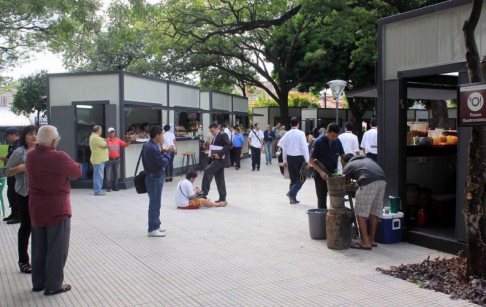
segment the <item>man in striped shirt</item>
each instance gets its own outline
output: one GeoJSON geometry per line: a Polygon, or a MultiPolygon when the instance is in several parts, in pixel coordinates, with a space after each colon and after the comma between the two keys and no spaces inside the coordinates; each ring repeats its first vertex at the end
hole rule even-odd
{"type": "Polygon", "coordinates": [[[120,139],[115,137],[115,129],[111,127],[108,130],[109,137],[106,139],[108,147],[109,153],[109,160],[106,165],[106,175],[107,187],[106,191],[111,193],[111,190],[115,191],[119,191],[118,186],[118,182],[120,175],[120,148],[126,147],[130,145],[131,141],[125,142],[120,139]]]}

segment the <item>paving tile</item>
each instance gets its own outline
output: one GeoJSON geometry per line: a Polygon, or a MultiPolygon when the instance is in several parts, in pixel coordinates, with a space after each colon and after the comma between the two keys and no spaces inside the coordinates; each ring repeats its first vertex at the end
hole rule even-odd
{"type": "MultiPolygon", "coordinates": [[[[175,188],[178,180],[164,185],[161,221],[168,234],[165,238],[150,238],[146,237],[148,197],[131,190],[107,193],[107,197],[94,197],[90,190],[72,190],[73,211],[71,245],[65,272],[65,281],[73,286],[72,292],[51,297],[31,291],[30,275],[20,274],[17,267],[17,225],[0,224],[0,306],[238,306],[390,306],[470,306],[467,302],[450,300],[447,295],[419,288],[415,285],[378,273],[375,268],[423,261],[427,257],[453,257],[447,254],[405,243],[386,245],[382,244],[370,252],[351,250],[340,251],[328,250],[325,241],[310,240],[306,210],[316,207],[316,199],[313,181],[306,182],[298,197],[300,204],[291,206],[285,194],[289,182],[280,175],[276,165],[262,166],[261,172],[250,172],[250,160],[244,160],[241,170],[225,169],[229,205],[225,208],[215,208],[189,211],[176,209],[173,202],[175,188]]],[[[209,196],[213,199],[219,198],[214,182],[209,196]]],[[[201,185],[202,174],[195,185],[201,185]]]]}

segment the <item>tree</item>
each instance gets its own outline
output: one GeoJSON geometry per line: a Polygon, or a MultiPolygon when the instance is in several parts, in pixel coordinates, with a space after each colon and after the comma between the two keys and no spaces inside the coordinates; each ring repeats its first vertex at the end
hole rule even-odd
{"type": "Polygon", "coordinates": [[[46,101],[47,93],[47,71],[42,71],[26,77],[20,78],[19,83],[11,108],[12,112],[18,115],[22,114],[29,117],[33,112],[37,112],[37,121],[36,125],[39,126],[39,121],[41,113],[47,111],[47,99],[46,101]]]}
{"type": "MultiPolygon", "coordinates": [[[[468,249],[467,247],[467,272],[469,276],[475,276],[486,277],[486,261],[483,260],[486,253],[486,222],[484,218],[484,207],[486,176],[486,126],[473,126],[469,147],[468,174],[466,182],[466,203],[463,211],[466,224],[468,249]]],[[[474,83],[483,81],[483,73],[481,67],[478,49],[474,35],[482,10],[483,0],[474,0],[471,13],[469,17],[465,22],[463,28],[466,50],[466,56],[469,78],[471,83],[474,83]]]]}
{"type": "Polygon", "coordinates": [[[99,24],[96,14],[95,14],[100,6],[99,0],[66,0],[62,1],[50,0],[10,0],[6,1],[0,1],[0,72],[19,60],[28,58],[28,51],[44,50],[47,46],[56,51],[62,44],[67,43],[75,33],[86,33],[97,28],[99,24]]]}
{"type": "Polygon", "coordinates": [[[173,61],[178,62],[181,58],[188,59],[184,64],[187,70],[197,71],[208,67],[212,67],[224,72],[249,86],[256,86],[266,91],[269,97],[279,104],[282,118],[288,121],[289,91],[303,82],[318,79],[324,62],[326,51],[322,47],[323,38],[320,30],[325,14],[314,6],[313,1],[307,0],[297,4],[285,0],[252,2],[239,0],[231,2],[198,2],[169,0],[165,7],[169,28],[162,30],[166,33],[170,33],[177,46],[176,51],[180,56],[173,61]],[[235,62],[245,64],[250,70],[243,71],[234,69],[235,62]],[[269,82],[274,89],[268,88],[264,85],[265,81],[269,82]]]}

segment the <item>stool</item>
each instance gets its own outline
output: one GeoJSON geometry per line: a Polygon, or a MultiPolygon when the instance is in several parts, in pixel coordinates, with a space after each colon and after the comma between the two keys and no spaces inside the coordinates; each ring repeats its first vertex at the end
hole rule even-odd
{"type": "Polygon", "coordinates": [[[2,216],[5,216],[5,211],[3,195],[3,190],[5,186],[6,179],[4,178],[0,178],[0,194],[1,210],[2,216]]]}
{"type": "Polygon", "coordinates": [[[186,152],[182,154],[183,158],[182,159],[182,171],[181,176],[182,176],[187,172],[184,172],[185,166],[189,170],[191,166],[196,166],[196,159],[195,155],[197,155],[193,152],[186,152]],[[186,166],[183,165],[186,161],[186,166]]]}

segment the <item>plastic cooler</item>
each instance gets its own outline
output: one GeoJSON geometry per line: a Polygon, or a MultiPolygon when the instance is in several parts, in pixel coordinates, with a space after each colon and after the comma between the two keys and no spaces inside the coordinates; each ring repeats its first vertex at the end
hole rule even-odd
{"type": "Polygon", "coordinates": [[[402,211],[397,213],[384,214],[378,217],[378,223],[375,237],[375,241],[379,243],[388,244],[401,242],[404,228],[404,215],[402,211]]]}

